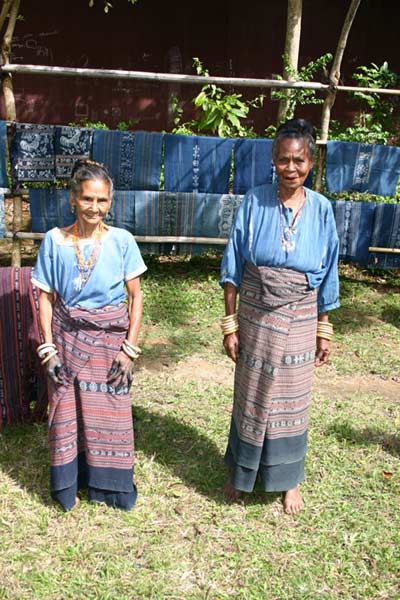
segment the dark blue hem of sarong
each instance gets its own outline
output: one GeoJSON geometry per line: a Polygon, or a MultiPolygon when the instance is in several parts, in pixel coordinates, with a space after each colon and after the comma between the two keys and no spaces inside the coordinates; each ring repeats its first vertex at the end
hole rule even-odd
{"type": "Polygon", "coordinates": [[[52,466],[50,472],[50,484],[51,496],[61,504],[66,511],[74,507],[78,490],[88,489],[89,501],[103,502],[109,506],[129,510],[136,503],[137,491],[133,479],[133,469],[123,469],[92,467],[87,464],[85,454],[83,453],[69,463],[61,466],[52,466]]]}
{"type": "Polygon", "coordinates": [[[263,447],[258,447],[244,441],[239,438],[234,420],[232,418],[227,450],[224,461],[231,468],[231,483],[236,489],[247,492],[252,492],[258,477],[261,486],[264,491],[286,491],[293,488],[304,479],[304,471],[307,442],[307,432],[299,436],[275,439],[265,438],[263,447]]]}

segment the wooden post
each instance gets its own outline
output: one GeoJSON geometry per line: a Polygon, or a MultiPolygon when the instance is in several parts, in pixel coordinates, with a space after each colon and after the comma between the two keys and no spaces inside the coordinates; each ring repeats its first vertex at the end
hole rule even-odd
{"type": "Polygon", "coordinates": [[[346,47],[349,33],[361,0],[351,0],[340,35],[330,74],[330,80],[331,88],[325,100],[322,111],[321,122],[321,141],[326,142],[328,138],[331,111],[335,101],[337,91],[336,87],[339,83],[340,77],[340,72],[344,51],[346,47]]]}
{"type": "MultiPolygon", "coordinates": [[[[10,56],[12,40],[17,19],[20,4],[20,0],[6,0],[3,5],[3,8],[0,14],[0,26],[4,24],[8,14],[8,21],[6,30],[3,38],[1,50],[2,64],[8,64],[10,56]]],[[[2,85],[2,89],[4,97],[6,120],[11,121],[16,121],[16,108],[12,80],[12,74],[8,73],[3,76],[2,85]]],[[[13,196],[13,233],[18,232],[21,227],[22,221],[22,198],[19,196],[13,196]]],[[[21,241],[13,236],[11,263],[13,267],[21,267],[21,241]]]]}
{"type": "MultiPolygon", "coordinates": [[[[287,17],[286,34],[284,55],[289,65],[292,69],[298,69],[298,63],[301,32],[302,10],[302,0],[288,0],[287,7],[287,17]]],[[[278,109],[277,124],[278,125],[286,119],[288,106],[287,100],[281,98],[278,109]]],[[[284,73],[284,79],[292,80],[292,76],[287,70],[285,64],[284,73]]],[[[289,89],[284,93],[289,97],[291,93],[289,89]]]]}

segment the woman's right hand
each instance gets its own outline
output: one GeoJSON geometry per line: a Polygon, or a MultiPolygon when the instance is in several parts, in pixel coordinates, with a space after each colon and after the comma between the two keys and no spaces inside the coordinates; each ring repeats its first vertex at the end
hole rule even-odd
{"type": "Polygon", "coordinates": [[[224,337],[223,344],[226,352],[229,357],[236,363],[239,355],[239,336],[238,332],[234,332],[225,336],[224,337]]]}
{"type": "Polygon", "coordinates": [[[54,384],[59,385],[64,384],[64,379],[62,373],[63,365],[58,355],[53,356],[45,365],[48,377],[52,380],[54,384]]]}

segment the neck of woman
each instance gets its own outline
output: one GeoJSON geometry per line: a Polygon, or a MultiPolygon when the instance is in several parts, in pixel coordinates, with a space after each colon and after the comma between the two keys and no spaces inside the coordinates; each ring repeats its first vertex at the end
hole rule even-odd
{"type": "Polygon", "coordinates": [[[292,208],[297,207],[302,204],[305,198],[305,192],[303,186],[301,186],[295,189],[288,189],[278,184],[278,193],[279,201],[286,206],[292,208]]]}
{"type": "Polygon", "coordinates": [[[91,225],[87,223],[80,221],[78,218],[73,227],[74,233],[81,239],[87,239],[96,237],[100,233],[102,232],[105,227],[103,221],[101,221],[95,225],[91,225]]]}

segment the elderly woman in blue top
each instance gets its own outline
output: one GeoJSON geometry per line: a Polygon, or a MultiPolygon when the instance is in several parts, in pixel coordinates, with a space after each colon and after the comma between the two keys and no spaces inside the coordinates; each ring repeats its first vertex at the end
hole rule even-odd
{"type": "Polygon", "coordinates": [[[291,120],[279,128],[273,146],[273,158],[277,179],[276,183],[261,185],[249,191],[244,198],[233,225],[221,266],[221,280],[224,290],[226,316],[222,320],[224,346],[229,357],[236,363],[232,420],[225,460],[230,469],[230,477],[223,490],[228,501],[237,501],[242,491],[252,492],[257,477],[264,491],[282,491],[285,513],[294,514],[304,508],[299,483],[303,480],[307,439],[308,413],[313,367],[325,365],[329,358],[332,329],[328,316],[329,311],[339,306],[338,262],[338,238],[330,202],[322,195],[303,186],[313,164],[315,143],[313,126],[303,120],[291,120]],[[240,297],[238,313],[235,306],[239,291],[240,297]]]}
{"type": "Polygon", "coordinates": [[[105,225],[104,219],[112,203],[113,184],[105,168],[97,162],[87,160],[76,163],[71,176],[70,209],[77,215],[73,226],[51,229],[46,235],[40,249],[32,280],[41,291],[39,299],[40,323],[44,342],[36,349],[49,377],[49,431],[51,458],[51,495],[67,511],[79,503],[78,489],[87,488],[89,500],[128,510],[136,501],[136,488],[133,481],[133,425],[129,391],[133,373],[133,363],[140,353],[137,343],[142,313],[142,296],[139,277],[146,269],[134,238],[128,231],[105,225]]]}

